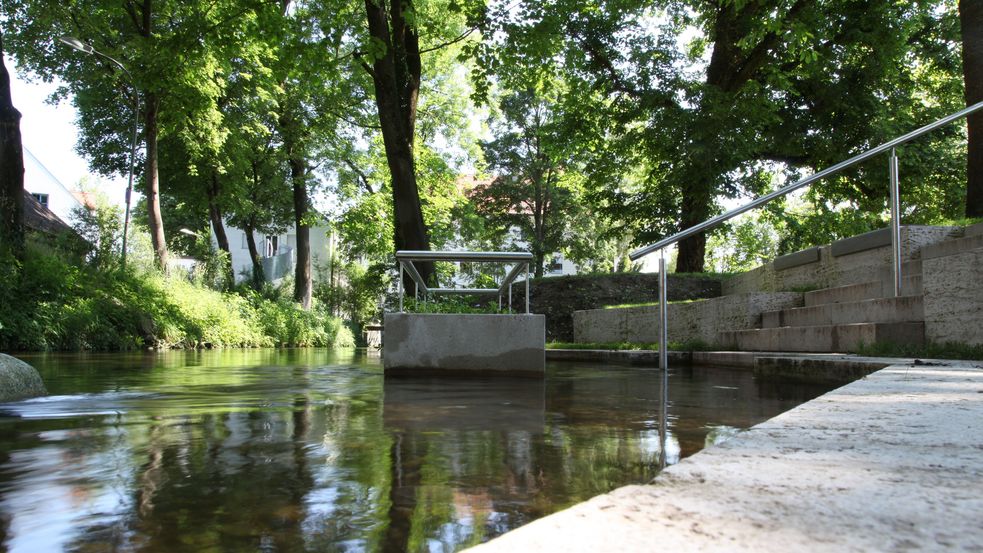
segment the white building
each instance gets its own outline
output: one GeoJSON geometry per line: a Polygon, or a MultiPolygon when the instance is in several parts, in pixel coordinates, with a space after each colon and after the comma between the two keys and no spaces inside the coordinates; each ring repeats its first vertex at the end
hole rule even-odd
{"type": "Polygon", "coordinates": [[[47,208],[69,226],[72,222],[72,213],[76,208],[91,207],[91,201],[85,192],[70,189],[60,181],[25,147],[23,150],[24,154],[24,188],[38,203],[47,208]]]}
{"type": "MultiPolygon", "coordinates": [[[[283,278],[292,278],[296,264],[296,233],[293,227],[284,233],[278,234],[267,234],[255,232],[253,236],[262,261],[266,280],[275,283],[281,282],[283,278]]],[[[248,248],[246,233],[241,229],[226,224],[225,230],[229,241],[231,260],[236,284],[250,279],[253,267],[248,248]]],[[[336,245],[336,240],[330,229],[325,225],[310,228],[310,241],[312,269],[316,278],[316,267],[327,265],[336,245]]],[[[210,229],[210,236],[214,248],[218,247],[214,231],[210,229]]]]}

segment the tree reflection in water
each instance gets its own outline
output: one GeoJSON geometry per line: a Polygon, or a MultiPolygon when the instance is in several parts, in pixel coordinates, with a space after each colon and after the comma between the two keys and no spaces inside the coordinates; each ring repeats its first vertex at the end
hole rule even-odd
{"type": "MultiPolygon", "coordinates": [[[[554,365],[546,382],[526,379],[384,379],[378,361],[360,354],[310,350],[124,355],[35,356],[28,360],[40,368],[54,397],[5,405],[0,427],[0,539],[7,550],[270,551],[450,551],[478,543],[574,503],[625,484],[646,482],[655,475],[658,461],[658,371],[635,368],[554,365]]],[[[674,460],[825,391],[834,385],[760,383],[745,371],[696,369],[674,372],[670,386],[670,459],[674,460]]]]}

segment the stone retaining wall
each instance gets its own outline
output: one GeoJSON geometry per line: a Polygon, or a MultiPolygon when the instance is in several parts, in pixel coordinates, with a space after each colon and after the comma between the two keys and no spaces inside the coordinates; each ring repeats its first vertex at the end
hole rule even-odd
{"type": "Polygon", "coordinates": [[[923,299],[925,322],[925,337],[927,341],[936,343],[957,342],[970,345],[983,345],[983,287],[980,283],[980,274],[983,267],[983,248],[924,260],[922,265],[923,277],[923,299]]]}
{"type": "MultiPolygon", "coordinates": [[[[724,280],[722,284],[722,294],[727,295],[757,291],[774,291],[796,289],[815,289],[841,286],[889,278],[892,264],[892,250],[890,246],[881,246],[840,256],[833,256],[834,245],[820,247],[820,257],[818,262],[801,265],[777,271],[773,263],[768,263],[748,272],[724,280]]],[[[901,230],[903,261],[912,261],[920,259],[920,251],[922,247],[959,235],[961,227],[916,226],[903,226],[901,230]]]]}
{"type": "MultiPolygon", "coordinates": [[[[763,312],[802,306],[803,294],[798,292],[754,292],[684,303],[669,304],[669,340],[678,342],[701,341],[710,345],[717,345],[719,333],[723,331],[754,328],[758,326],[763,312]]],[[[659,306],[652,306],[578,311],[574,312],[574,341],[581,343],[633,342],[640,343],[653,343],[659,340],[659,306]]]]}

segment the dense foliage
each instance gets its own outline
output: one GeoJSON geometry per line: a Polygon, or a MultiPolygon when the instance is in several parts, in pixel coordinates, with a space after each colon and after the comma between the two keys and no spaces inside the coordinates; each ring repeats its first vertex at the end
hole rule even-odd
{"type": "Polygon", "coordinates": [[[252,293],[220,292],[180,275],[166,277],[156,272],[106,270],[96,266],[80,264],[76,260],[43,247],[30,248],[22,264],[11,257],[0,258],[0,350],[129,350],[147,348],[191,347],[352,346],[354,341],[350,331],[337,319],[318,309],[304,311],[289,299],[252,293]]]}

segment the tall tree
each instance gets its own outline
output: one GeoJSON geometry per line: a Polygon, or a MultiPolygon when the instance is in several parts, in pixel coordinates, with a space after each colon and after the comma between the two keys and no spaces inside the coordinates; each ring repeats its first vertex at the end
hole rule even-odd
{"type": "MultiPolygon", "coordinates": [[[[363,66],[373,79],[376,103],[392,184],[391,188],[394,208],[394,242],[397,250],[430,250],[430,241],[428,231],[423,219],[414,161],[414,137],[422,69],[420,43],[413,0],[365,0],[368,29],[373,48],[369,53],[372,63],[363,62],[363,66]]],[[[434,270],[432,263],[418,263],[417,267],[424,281],[431,281],[434,270]]],[[[409,286],[413,283],[408,276],[405,285],[409,286]]]]}
{"type": "MultiPolygon", "coordinates": [[[[572,81],[571,89],[583,91],[581,109],[585,124],[606,140],[591,143],[593,180],[608,187],[607,205],[641,245],[711,217],[718,210],[717,199],[760,194],[769,163],[798,168],[820,168],[849,156],[857,148],[888,139],[951,108],[951,98],[917,81],[928,70],[936,82],[949,82],[952,13],[931,2],[762,0],[746,2],[676,1],[606,0],[588,3],[577,0],[559,0],[549,3],[527,2],[499,18],[505,22],[493,27],[503,38],[482,66],[492,73],[540,72],[550,65],[572,81]],[[922,70],[910,71],[914,59],[922,70]]],[[[862,193],[850,195],[878,214],[885,208],[882,164],[875,170],[864,167],[849,176],[862,193]]],[[[680,244],[678,271],[701,271],[704,265],[705,237],[699,234],[680,244]]]]}
{"type": "Polygon", "coordinates": [[[10,77],[3,59],[4,47],[2,30],[0,30],[0,247],[10,250],[16,257],[23,256],[24,240],[23,203],[24,187],[24,171],[22,145],[19,125],[21,115],[12,102],[10,77]]]}
{"type": "Polygon", "coordinates": [[[505,228],[515,228],[534,255],[534,269],[536,278],[543,276],[546,256],[561,251],[569,221],[575,217],[578,210],[569,182],[578,178],[573,163],[573,143],[562,126],[561,115],[556,113],[559,104],[545,97],[550,91],[539,94],[531,90],[507,94],[500,103],[502,118],[493,128],[497,138],[484,144],[485,155],[490,167],[497,175],[489,184],[477,186],[471,198],[477,203],[478,212],[505,228]]]}
{"type": "MultiPolygon", "coordinates": [[[[983,101],[983,0],[960,0],[959,9],[963,51],[962,56],[966,103],[969,105],[983,101]]],[[[983,217],[983,111],[978,111],[968,117],[967,190],[965,212],[967,217],[983,217]]]]}
{"type": "Polygon", "coordinates": [[[80,134],[79,151],[88,158],[93,169],[107,175],[125,172],[129,162],[129,141],[132,124],[131,114],[120,106],[129,105],[130,83],[105,59],[80,53],[56,43],[59,36],[74,36],[122,62],[131,72],[138,92],[144,144],[142,190],[147,199],[147,216],[158,265],[166,267],[167,247],[161,210],[159,177],[161,170],[179,172],[188,168],[159,166],[159,142],[170,135],[182,140],[191,152],[221,140],[221,117],[216,104],[224,86],[222,60],[233,58],[229,46],[237,44],[246,24],[252,24],[258,1],[221,0],[207,4],[169,0],[83,0],[67,3],[37,2],[25,0],[5,2],[13,32],[11,52],[20,65],[42,79],[60,78],[64,84],[55,96],[62,99],[70,94],[77,109],[80,134]]]}

